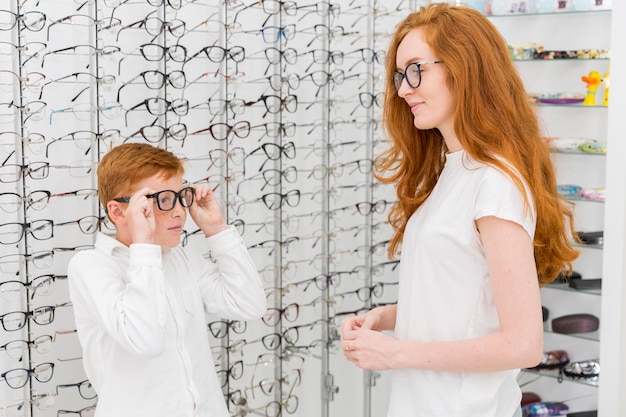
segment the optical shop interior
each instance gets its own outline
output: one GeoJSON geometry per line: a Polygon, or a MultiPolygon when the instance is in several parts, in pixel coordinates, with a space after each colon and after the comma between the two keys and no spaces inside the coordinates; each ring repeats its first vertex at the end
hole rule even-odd
{"type": "MultiPolygon", "coordinates": [[[[399,257],[387,255],[393,231],[387,216],[397,200],[395,185],[376,180],[374,161],[389,145],[382,120],[387,48],[398,22],[430,1],[412,0],[255,1],[251,0],[1,0],[0,17],[0,417],[96,416],[100,398],[86,375],[70,292],[68,265],[75,254],[92,249],[100,231],[114,236],[115,230],[98,198],[96,171],[102,158],[121,144],[142,143],[170,151],[184,161],[184,181],[195,186],[208,185],[216,197],[225,221],[239,233],[261,280],[268,310],[256,320],[234,320],[207,313],[205,333],[224,403],[230,416],[304,417],[387,416],[393,371],[361,369],[347,359],[340,337],[341,321],[398,301],[399,257]]],[[[571,278],[558,279],[540,289],[544,331],[543,359],[537,367],[521,369],[517,376],[524,416],[626,416],[626,364],[621,354],[626,349],[624,245],[626,238],[626,175],[624,130],[626,45],[618,27],[626,20],[626,3],[615,0],[469,0],[455,3],[478,10],[500,30],[537,114],[557,174],[558,192],[572,203],[580,253],[571,278]]],[[[180,239],[184,251],[204,248],[205,235],[188,214],[180,239]]],[[[143,396],[156,381],[146,378],[133,395],[143,396]]]]}

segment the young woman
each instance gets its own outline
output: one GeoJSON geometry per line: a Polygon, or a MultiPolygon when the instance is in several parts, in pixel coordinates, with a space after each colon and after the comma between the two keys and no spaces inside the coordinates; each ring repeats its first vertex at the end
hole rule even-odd
{"type": "Polygon", "coordinates": [[[578,253],[570,244],[574,229],[571,207],[557,194],[555,174],[547,149],[541,139],[538,119],[509,56],[506,43],[492,23],[478,12],[466,7],[436,2],[410,15],[398,25],[387,55],[387,80],[383,118],[390,138],[390,147],[377,159],[379,181],[396,184],[398,201],[388,217],[394,229],[389,255],[401,254],[398,304],[376,308],[363,315],[345,320],[342,325],[342,343],[346,358],[364,369],[394,369],[388,417],[508,417],[519,413],[521,391],[515,379],[520,368],[532,367],[540,361],[543,349],[543,330],[539,288],[570,268],[578,253]],[[383,330],[394,330],[394,337],[384,334],[383,330]]]}

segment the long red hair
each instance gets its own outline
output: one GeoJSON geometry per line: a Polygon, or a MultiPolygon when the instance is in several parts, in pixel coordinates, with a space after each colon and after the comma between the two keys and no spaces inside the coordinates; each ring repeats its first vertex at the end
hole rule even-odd
{"type": "Polygon", "coordinates": [[[443,168],[447,149],[441,133],[437,129],[423,130],[415,129],[413,116],[405,101],[396,93],[390,76],[396,71],[396,53],[399,45],[407,33],[421,27],[426,41],[439,60],[443,61],[447,70],[447,84],[456,100],[454,120],[457,137],[468,155],[481,162],[496,167],[508,174],[525,197],[524,181],[528,186],[537,214],[537,224],[533,243],[538,276],[541,284],[549,283],[561,272],[571,269],[578,252],[571,244],[574,231],[572,204],[557,194],[556,175],[547,147],[542,140],[538,118],[515,67],[509,57],[507,45],[502,36],[486,17],[468,7],[437,3],[423,7],[408,16],[397,26],[386,57],[386,78],[383,121],[390,139],[390,147],[377,157],[375,177],[383,183],[395,183],[398,201],[391,210],[388,218],[395,231],[389,246],[389,257],[398,254],[408,219],[423,204],[433,189],[443,168]]]}

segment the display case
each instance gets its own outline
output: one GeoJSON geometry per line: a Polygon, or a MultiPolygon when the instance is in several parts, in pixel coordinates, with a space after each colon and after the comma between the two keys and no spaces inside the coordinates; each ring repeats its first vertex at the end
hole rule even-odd
{"type": "MultiPolygon", "coordinates": [[[[546,141],[550,146],[561,191],[574,205],[576,230],[584,233],[599,232],[609,234],[616,218],[615,210],[623,203],[623,175],[609,165],[610,158],[619,159],[621,143],[612,126],[619,124],[614,106],[623,108],[623,102],[614,83],[609,83],[610,73],[620,66],[613,59],[623,60],[611,23],[617,21],[615,13],[623,13],[605,2],[553,2],[536,0],[523,10],[512,8],[509,1],[476,2],[473,6],[485,12],[501,31],[511,47],[511,54],[532,98],[537,101],[537,111],[543,124],[546,141]]],[[[542,289],[542,305],[546,307],[544,344],[544,351],[566,350],[570,362],[600,361],[601,377],[580,378],[568,376],[561,370],[528,370],[522,373],[520,381],[524,391],[537,393],[543,401],[564,401],[572,412],[599,409],[601,416],[616,415],[619,399],[611,396],[614,385],[621,378],[614,373],[611,363],[617,359],[613,345],[615,332],[619,333],[619,320],[615,320],[614,310],[620,303],[620,291],[611,291],[621,287],[622,264],[610,255],[617,249],[611,245],[624,246],[614,234],[614,239],[590,240],[577,245],[581,255],[574,265],[574,270],[581,274],[581,283],[556,282],[542,289]],[[600,329],[576,333],[553,328],[552,319],[577,315],[591,316],[599,319],[600,329]]]]}

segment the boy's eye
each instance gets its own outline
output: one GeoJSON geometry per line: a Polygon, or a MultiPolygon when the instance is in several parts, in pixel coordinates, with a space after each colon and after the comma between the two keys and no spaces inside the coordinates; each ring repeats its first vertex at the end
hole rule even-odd
{"type": "Polygon", "coordinates": [[[172,198],[173,197],[165,195],[167,196],[160,196],[159,200],[159,204],[164,207],[168,207],[171,205],[172,201],[172,198]]]}

